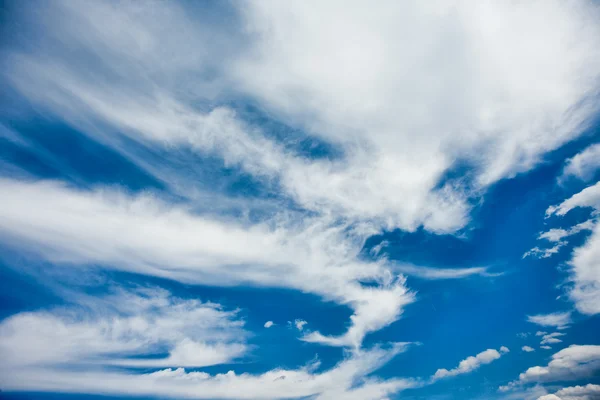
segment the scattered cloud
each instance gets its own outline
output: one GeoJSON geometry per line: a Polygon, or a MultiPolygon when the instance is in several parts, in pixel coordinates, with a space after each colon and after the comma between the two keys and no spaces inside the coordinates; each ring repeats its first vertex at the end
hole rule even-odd
{"type": "Polygon", "coordinates": [[[563,341],[557,337],[566,336],[564,335],[566,334],[558,332],[557,332],[549,334],[543,335],[540,345],[553,344],[560,343],[563,341]]]}
{"type": "Polygon", "coordinates": [[[600,167],[600,143],[597,143],[588,147],[573,157],[567,160],[559,181],[562,181],[569,177],[575,177],[583,181],[587,181],[593,178],[594,174],[600,167]]]}
{"type": "Polygon", "coordinates": [[[520,332],[522,333],[517,333],[517,337],[522,338],[520,339],[525,339],[530,336],[530,333],[528,332],[520,332]]]}
{"type": "Polygon", "coordinates": [[[551,348],[551,346],[543,345],[539,347],[546,350],[550,350],[551,348]]]}
{"type": "Polygon", "coordinates": [[[523,255],[523,259],[529,256],[533,256],[539,258],[548,258],[558,253],[560,249],[568,244],[568,241],[563,239],[583,231],[592,231],[595,225],[595,221],[591,219],[574,226],[566,230],[564,229],[557,228],[541,233],[538,237],[538,241],[543,239],[556,244],[552,247],[543,249],[536,246],[523,255]]]}
{"type": "Polygon", "coordinates": [[[499,353],[496,349],[488,349],[474,356],[471,356],[461,361],[457,367],[451,370],[443,369],[438,369],[430,380],[434,381],[467,373],[477,369],[483,365],[488,364],[500,358],[502,354],[508,353],[509,349],[503,346],[502,346],[499,353]]]}
{"type": "Polygon", "coordinates": [[[295,319],[294,321],[294,325],[298,331],[303,331],[304,327],[307,323],[307,321],[300,319],[295,319]]]}
{"type": "Polygon", "coordinates": [[[548,365],[543,367],[539,366],[532,367],[520,374],[519,380],[511,383],[507,387],[513,387],[520,384],[524,384],[532,382],[551,382],[577,380],[586,378],[600,371],[600,346],[592,345],[573,345],[561,350],[553,355],[552,359],[548,365]]]}
{"type": "MultiPolygon", "coordinates": [[[[526,317],[529,322],[542,326],[549,327],[555,327],[558,329],[565,329],[571,322],[571,312],[555,312],[557,313],[543,314],[530,316],[526,317]]],[[[536,333],[537,336],[540,332],[536,333]]]]}
{"type": "Polygon", "coordinates": [[[527,352],[531,352],[535,351],[535,349],[529,346],[523,346],[522,349],[522,351],[527,352]]]}
{"type": "Polygon", "coordinates": [[[538,398],[538,400],[596,400],[600,399],[600,385],[588,384],[584,386],[579,386],[567,387],[560,390],[553,394],[545,395],[538,398]]]}
{"type": "Polygon", "coordinates": [[[273,321],[269,321],[265,322],[264,326],[265,328],[269,328],[273,326],[274,325],[273,321]]]}
{"type": "MultiPolygon", "coordinates": [[[[592,226],[587,228],[592,230],[591,234],[583,245],[575,249],[569,264],[571,268],[571,279],[573,286],[569,291],[569,297],[575,304],[576,309],[581,313],[591,315],[600,313],[600,277],[596,272],[598,268],[598,260],[600,260],[600,225],[595,220],[592,226]]],[[[594,185],[587,187],[580,192],[574,195],[557,206],[549,207],[545,213],[549,216],[554,215],[563,216],[571,210],[577,207],[590,207],[594,209],[594,216],[600,211],[600,181],[594,185]]]]}

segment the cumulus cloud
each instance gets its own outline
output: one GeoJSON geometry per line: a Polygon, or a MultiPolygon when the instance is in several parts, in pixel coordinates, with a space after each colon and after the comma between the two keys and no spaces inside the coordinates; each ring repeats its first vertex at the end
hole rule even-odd
{"type": "Polygon", "coordinates": [[[522,349],[522,351],[527,352],[531,352],[535,351],[535,349],[529,346],[523,346],[522,349]]]}
{"type": "MultiPolygon", "coordinates": [[[[563,329],[567,327],[571,322],[571,312],[555,312],[557,313],[544,314],[529,316],[527,316],[527,320],[532,323],[542,326],[547,327],[555,327],[559,329],[563,329]]],[[[546,332],[537,332],[536,336],[544,335],[546,332]]]]}
{"type": "Polygon", "coordinates": [[[600,142],[599,144],[595,144],[588,147],[567,161],[560,179],[560,181],[572,176],[582,180],[587,181],[593,178],[594,174],[600,167],[600,142]]]}
{"type": "Polygon", "coordinates": [[[543,345],[539,347],[546,350],[550,350],[551,348],[551,346],[543,345]]]}
{"type": "Polygon", "coordinates": [[[600,346],[592,345],[572,345],[567,348],[561,350],[553,355],[552,359],[548,365],[543,367],[539,366],[532,367],[519,375],[519,383],[538,382],[550,382],[582,379],[591,376],[600,370],[600,346]]]}
{"type": "Polygon", "coordinates": [[[488,364],[500,358],[502,354],[508,353],[509,349],[503,346],[502,346],[499,353],[496,349],[489,349],[480,353],[475,356],[471,356],[461,361],[457,367],[451,370],[443,369],[438,369],[432,377],[431,380],[433,381],[458,375],[468,373],[479,368],[483,365],[488,364]]]}
{"type": "Polygon", "coordinates": [[[273,326],[274,325],[273,321],[269,321],[265,322],[264,326],[265,328],[269,328],[273,326]]]}
{"type": "Polygon", "coordinates": [[[600,385],[588,384],[584,386],[579,386],[567,387],[560,390],[553,394],[545,395],[538,398],[538,400],[596,400],[600,399],[600,385]]]}

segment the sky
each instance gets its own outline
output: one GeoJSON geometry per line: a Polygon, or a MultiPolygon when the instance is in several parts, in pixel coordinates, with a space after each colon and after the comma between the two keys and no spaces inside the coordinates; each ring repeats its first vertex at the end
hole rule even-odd
{"type": "Polygon", "coordinates": [[[0,399],[269,399],[600,400],[600,4],[595,0],[459,1],[204,1],[34,0],[26,2],[11,0],[0,2],[0,399]]]}

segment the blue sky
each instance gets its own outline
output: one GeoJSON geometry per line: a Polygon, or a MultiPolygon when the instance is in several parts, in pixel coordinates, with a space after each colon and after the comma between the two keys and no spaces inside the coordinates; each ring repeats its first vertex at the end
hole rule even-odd
{"type": "Polygon", "coordinates": [[[408,3],[388,2],[194,2],[64,1],[2,2],[0,61],[0,399],[180,398],[185,399],[466,399],[594,400],[600,398],[600,101],[600,9],[595,1],[459,2],[408,3]]]}

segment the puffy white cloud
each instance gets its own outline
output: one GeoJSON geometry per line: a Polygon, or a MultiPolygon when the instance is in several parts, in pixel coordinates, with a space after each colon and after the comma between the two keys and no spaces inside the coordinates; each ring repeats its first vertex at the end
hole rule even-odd
{"type": "Polygon", "coordinates": [[[434,381],[445,378],[467,373],[477,369],[481,366],[492,362],[500,358],[502,354],[509,352],[508,348],[502,346],[499,353],[496,349],[488,349],[474,356],[471,356],[461,361],[457,367],[451,370],[443,369],[438,369],[430,380],[434,381]]]}
{"type": "Polygon", "coordinates": [[[519,376],[519,382],[523,383],[532,382],[547,382],[582,379],[592,375],[600,370],[600,346],[592,345],[572,345],[567,348],[561,350],[553,355],[549,364],[545,367],[537,366],[530,368],[519,376]]]}
{"type": "Polygon", "coordinates": [[[535,349],[529,346],[523,346],[522,349],[522,351],[527,352],[531,352],[535,351],[535,349]]]}
{"type": "Polygon", "coordinates": [[[383,380],[366,377],[406,348],[406,344],[395,344],[389,349],[375,348],[368,351],[358,351],[331,369],[318,373],[313,371],[319,364],[311,364],[295,370],[276,369],[260,374],[236,374],[233,370],[223,374],[210,375],[204,372],[186,372],[183,368],[158,370],[150,373],[137,373],[129,371],[107,370],[88,370],[39,367],[35,368],[13,368],[4,370],[0,377],[0,383],[5,390],[80,392],[113,395],[126,395],[176,397],[196,399],[273,399],[309,397],[324,400],[344,398],[353,399],[378,400],[404,389],[418,385],[418,382],[406,379],[393,379],[383,380]]]}
{"type": "Polygon", "coordinates": [[[600,385],[588,384],[584,386],[579,386],[568,387],[561,389],[555,393],[539,397],[538,400],[595,400],[600,399],[600,385]]]}
{"type": "Polygon", "coordinates": [[[546,350],[550,350],[551,348],[551,346],[543,345],[539,347],[546,350]]]}
{"type": "Polygon", "coordinates": [[[568,177],[573,176],[585,181],[590,180],[594,174],[600,167],[600,144],[595,144],[588,147],[567,161],[560,179],[563,180],[568,177]]]}
{"type": "MultiPolygon", "coordinates": [[[[563,329],[567,327],[571,322],[571,312],[555,312],[557,313],[544,314],[529,316],[527,316],[527,320],[532,323],[542,326],[551,327],[555,327],[559,329],[563,329]]],[[[539,334],[546,334],[539,332],[535,334],[539,337],[539,334]]]]}
{"type": "Polygon", "coordinates": [[[265,328],[269,328],[273,326],[274,325],[273,321],[269,321],[265,322],[264,326],[265,328]]]}
{"type": "Polygon", "coordinates": [[[230,362],[245,355],[248,349],[244,339],[247,334],[243,329],[243,324],[234,311],[224,311],[216,304],[174,298],[167,291],[156,289],[139,289],[133,292],[118,291],[103,298],[78,298],[78,305],[53,309],[48,311],[24,312],[12,316],[0,322],[0,356],[3,360],[2,369],[64,365],[78,365],[81,369],[88,365],[116,365],[142,367],[198,367],[230,362]],[[165,357],[151,357],[158,353],[167,353],[165,357]]]}

